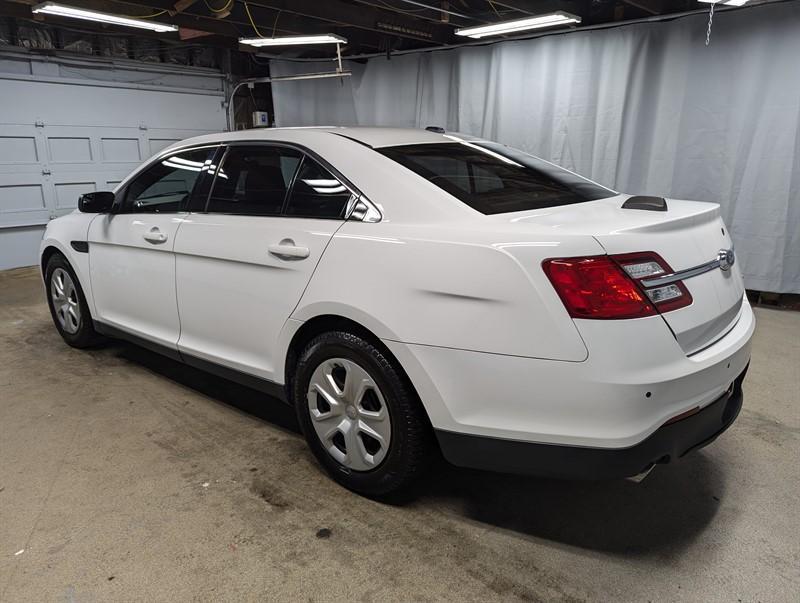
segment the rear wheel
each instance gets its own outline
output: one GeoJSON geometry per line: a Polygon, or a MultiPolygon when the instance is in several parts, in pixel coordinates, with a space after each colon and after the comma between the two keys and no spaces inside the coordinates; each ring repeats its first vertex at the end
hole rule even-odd
{"type": "Polygon", "coordinates": [[[383,497],[399,494],[413,484],[427,466],[432,448],[432,435],[429,423],[419,400],[401,372],[384,353],[368,341],[352,333],[338,331],[323,334],[311,341],[301,353],[293,383],[293,398],[302,430],[316,458],[336,481],[354,491],[368,496],[383,497]]]}
{"type": "Polygon", "coordinates": [[[103,338],[95,332],[86,300],[76,275],[64,256],[56,252],[48,261],[45,272],[45,279],[48,303],[55,326],[66,343],[77,348],[85,348],[100,343],[103,338]]]}

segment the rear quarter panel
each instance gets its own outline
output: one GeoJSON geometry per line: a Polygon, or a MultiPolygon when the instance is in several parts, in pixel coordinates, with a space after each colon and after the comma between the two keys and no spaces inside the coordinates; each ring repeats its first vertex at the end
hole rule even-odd
{"type": "Polygon", "coordinates": [[[511,229],[489,232],[466,223],[462,226],[347,222],[334,236],[292,318],[302,321],[324,314],[341,315],[360,323],[385,340],[511,355],[580,362],[586,359],[587,351],[574,325],[541,269],[541,261],[547,257],[602,253],[600,246],[590,237],[564,237],[557,241],[511,229]]]}

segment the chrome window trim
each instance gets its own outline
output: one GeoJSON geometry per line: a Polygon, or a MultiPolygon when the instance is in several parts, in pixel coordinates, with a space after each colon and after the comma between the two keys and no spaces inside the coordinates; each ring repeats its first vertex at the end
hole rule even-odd
{"type": "MultiPolygon", "coordinates": [[[[121,181],[113,190],[116,198],[111,211],[112,214],[125,214],[152,213],[154,212],[134,212],[120,211],[123,207],[128,190],[129,185],[140,176],[154,167],[163,160],[187,152],[205,149],[220,149],[222,145],[219,143],[203,143],[199,144],[186,145],[178,148],[169,148],[161,151],[142,164],[121,181]]],[[[176,212],[163,212],[163,214],[168,214],[181,215],[191,213],[187,208],[176,212]]],[[[217,150],[210,157],[216,157],[217,150]]],[[[198,177],[198,183],[202,176],[198,177]]]]}
{"type": "Polygon", "coordinates": [[[217,142],[213,143],[200,143],[185,145],[178,147],[170,147],[159,152],[141,164],[118,184],[114,190],[121,191],[126,188],[129,183],[140,174],[152,167],[167,156],[172,156],[190,150],[197,150],[205,148],[221,147],[223,143],[217,142]]]}
{"type": "MultiPolygon", "coordinates": [[[[254,140],[226,140],[222,139],[217,141],[182,145],[164,150],[152,158],[128,176],[118,185],[117,190],[121,190],[138,174],[156,163],[167,155],[208,147],[218,147],[224,152],[217,166],[221,165],[229,148],[235,146],[275,146],[292,148],[311,158],[333,174],[350,193],[352,197],[347,206],[343,220],[358,221],[373,223],[383,221],[383,212],[372,202],[338,170],[316,152],[301,144],[285,141],[264,139],[254,140]],[[366,210],[361,218],[353,217],[353,210],[357,208],[360,202],[364,203],[366,210]]],[[[261,217],[300,217],[288,215],[282,212],[273,216],[258,216],[261,217]]],[[[329,219],[342,220],[342,218],[315,218],[319,219],[329,219]]],[[[213,187],[213,181],[209,192],[209,197],[213,187]]],[[[208,198],[204,208],[208,209],[208,198]]]]}
{"type": "Polygon", "coordinates": [[[376,223],[382,221],[382,213],[378,207],[372,203],[369,199],[362,195],[358,195],[352,194],[345,213],[345,220],[358,221],[369,223],[376,223]]]}

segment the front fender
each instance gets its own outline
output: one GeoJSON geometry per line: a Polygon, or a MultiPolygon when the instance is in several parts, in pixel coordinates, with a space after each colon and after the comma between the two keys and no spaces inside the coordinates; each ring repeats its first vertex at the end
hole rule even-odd
{"type": "Polygon", "coordinates": [[[88,227],[97,215],[75,212],[50,221],[47,226],[40,247],[40,269],[44,280],[44,266],[42,260],[49,249],[55,249],[66,257],[76,274],[90,310],[95,314],[95,307],[91,284],[89,262],[89,253],[76,251],[72,246],[72,241],[87,242],[88,227]]]}

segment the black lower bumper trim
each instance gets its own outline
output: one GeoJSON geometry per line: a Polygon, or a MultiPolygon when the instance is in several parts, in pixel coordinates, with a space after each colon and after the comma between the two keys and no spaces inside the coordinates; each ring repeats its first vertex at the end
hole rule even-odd
{"type": "Polygon", "coordinates": [[[492,471],[568,479],[612,479],[637,475],[657,463],[668,463],[710,443],[730,426],[737,417],[743,402],[742,383],[747,372],[747,367],[724,394],[703,409],[683,419],[664,425],[643,441],[631,447],[619,449],[596,448],[525,442],[435,430],[444,457],[454,465],[492,471]]]}

